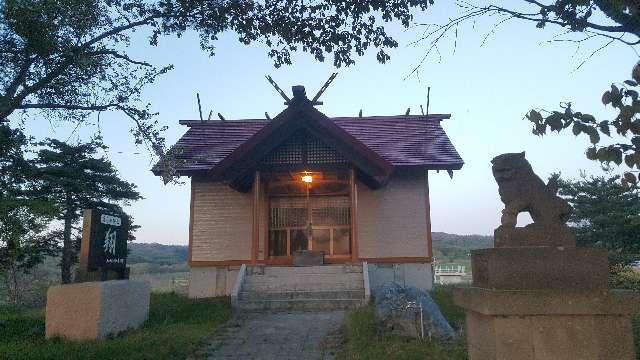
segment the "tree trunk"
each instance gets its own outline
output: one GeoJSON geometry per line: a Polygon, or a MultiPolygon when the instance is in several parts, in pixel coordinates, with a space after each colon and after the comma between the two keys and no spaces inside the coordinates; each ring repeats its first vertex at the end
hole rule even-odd
{"type": "Polygon", "coordinates": [[[15,264],[11,264],[8,268],[5,273],[5,284],[9,301],[12,305],[20,305],[22,298],[22,289],[18,278],[19,276],[19,270],[15,266],[15,264]]]}
{"type": "Polygon", "coordinates": [[[63,243],[61,266],[61,282],[65,284],[72,282],[71,270],[73,263],[74,252],[75,250],[72,241],[71,236],[73,217],[72,200],[70,194],[67,194],[66,201],[66,206],[64,218],[63,243]]]}

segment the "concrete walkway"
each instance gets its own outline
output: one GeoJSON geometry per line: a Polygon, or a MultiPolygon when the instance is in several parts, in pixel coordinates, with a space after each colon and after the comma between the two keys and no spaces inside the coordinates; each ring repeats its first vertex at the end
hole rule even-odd
{"type": "Polygon", "coordinates": [[[258,359],[262,360],[279,359],[334,359],[334,353],[323,345],[323,338],[331,332],[339,328],[344,318],[344,311],[323,311],[321,312],[272,312],[250,313],[239,315],[217,330],[203,347],[196,353],[196,358],[215,359],[258,359]]]}

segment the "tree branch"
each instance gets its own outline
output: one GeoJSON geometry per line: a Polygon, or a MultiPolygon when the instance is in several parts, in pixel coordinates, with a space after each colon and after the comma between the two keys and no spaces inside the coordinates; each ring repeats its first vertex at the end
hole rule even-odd
{"type": "MultiPolygon", "coordinates": [[[[98,35],[73,49],[65,55],[59,65],[52,70],[45,76],[29,86],[25,86],[17,95],[4,95],[4,100],[0,105],[0,121],[4,121],[11,113],[17,109],[30,107],[20,107],[22,102],[30,95],[41,90],[51,83],[51,81],[63,74],[74,62],[76,57],[84,50],[111,36],[136,27],[147,25],[154,19],[163,17],[160,13],[148,16],[138,21],[115,27],[98,35]]],[[[124,55],[115,53],[110,55],[118,57],[131,62],[138,63],[124,55]]],[[[146,66],[141,61],[140,65],[146,66]]]]}
{"type": "Polygon", "coordinates": [[[97,36],[87,41],[79,46],[79,48],[87,48],[111,36],[136,27],[147,25],[153,20],[164,16],[160,14],[151,15],[141,20],[116,27],[97,36]]]}
{"type": "Polygon", "coordinates": [[[68,104],[46,103],[25,103],[27,104],[22,104],[16,107],[16,109],[48,109],[52,110],[61,109],[70,110],[93,111],[102,111],[107,110],[111,108],[116,108],[120,105],[115,103],[100,105],[82,105],[68,104]]]}
{"type": "Polygon", "coordinates": [[[5,91],[4,97],[8,98],[14,96],[18,89],[20,85],[25,82],[31,66],[33,64],[34,58],[28,56],[25,50],[25,59],[23,64],[20,68],[14,80],[8,86],[5,91]]]}
{"type": "Polygon", "coordinates": [[[118,51],[105,49],[106,50],[100,50],[92,52],[88,52],[85,54],[90,55],[110,55],[116,58],[118,58],[126,61],[133,64],[149,67],[152,67],[152,65],[146,62],[142,61],[137,61],[130,58],[125,54],[118,53],[118,51]]]}

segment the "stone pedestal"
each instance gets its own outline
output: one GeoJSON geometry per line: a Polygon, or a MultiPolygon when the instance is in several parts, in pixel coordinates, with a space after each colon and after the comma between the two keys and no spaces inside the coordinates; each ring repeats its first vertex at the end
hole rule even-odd
{"type": "Polygon", "coordinates": [[[111,334],[115,334],[141,325],[148,317],[150,294],[150,287],[147,282],[130,280],[115,280],[100,282],[88,282],[50,287],[47,293],[46,320],[46,337],[60,336],[72,340],[85,340],[102,339],[111,334]]]}
{"type": "Polygon", "coordinates": [[[609,270],[606,250],[589,248],[522,247],[496,248],[472,250],[472,267],[473,285],[477,287],[509,290],[568,289],[607,289],[607,283],[609,270]]]}
{"type": "Polygon", "coordinates": [[[545,359],[587,360],[606,359],[635,360],[630,314],[640,313],[640,296],[637,292],[607,289],[608,264],[605,251],[596,249],[576,248],[530,247],[506,248],[472,250],[473,287],[455,289],[455,302],[466,310],[466,328],[470,360],[505,360],[510,359],[537,360],[545,359]]]}

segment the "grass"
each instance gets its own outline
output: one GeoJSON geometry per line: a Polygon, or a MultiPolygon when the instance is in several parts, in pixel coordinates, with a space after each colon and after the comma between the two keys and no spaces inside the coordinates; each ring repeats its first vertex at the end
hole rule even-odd
{"type": "Polygon", "coordinates": [[[195,345],[218,325],[228,320],[230,316],[230,308],[228,303],[219,299],[207,300],[191,300],[174,293],[151,294],[149,320],[141,327],[103,341],[72,342],[57,338],[48,340],[44,338],[44,310],[28,310],[9,307],[0,307],[0,359],[140,359],[182,359],[191,354],[195,345]]]}
{"type": "MultiPolygon", "coordinates": [[[[417,339],[381,334],[376,323],[372,306],[367,306],[353,311],[348,314],[345,326],[343,330],[343,341],[339,346],[337,354],[339,359],[395,359],[402,360],[419,359],[442,360],[460,360],[467,359],[466,343],[463,335],[451,343],[442,343],[435,341],[421,341],[417,339]]],[[[449,288],[435,288],[432,294],[433,299],[437,302],[445,316],[457,331],[464,324],[464,312],[453,303],[451,291],[449,288]]]]}
{"type": "Polygon", "coordinates": [[[463,309],[455,304],[453,300],[453,286],[434,285],[433,289],[429,292],[432,298],[438,305],[443,315],[454,329],[459,332],[464,328],[465,318],[465,313],[463,309]]]}

